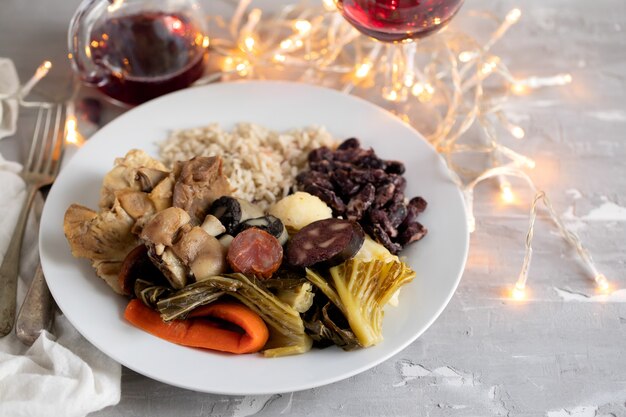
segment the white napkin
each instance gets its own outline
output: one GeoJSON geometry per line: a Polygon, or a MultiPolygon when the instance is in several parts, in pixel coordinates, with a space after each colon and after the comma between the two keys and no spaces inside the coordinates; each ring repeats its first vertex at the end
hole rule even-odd
{"type": "Polygon", "coordinates": [[[16,129],[16,125],[18,113],[18,101],[16,95],[20,87],[19,79],[14,65],[13,61],[7,58],[0,57],[0,139],[14,134],[16,129]]]}
{"type": "MultiPolygon", "coordinates": [[[[37,416],[78,417],[119,402],[121,390],[121,366],[99,351],[79,334],[63,315],[58,315],[55,321],[54,335],[43,333],[30,348],[23,346],[13,333],[0,339],[0,417],[33,417],[37,416]]],[[[5,160],[0,153],[0,232],[0,262],[4,256],[25,196],[25,185],[17,174],[21,168],[19,164],[5,160]]],[[[25,236],[22,251],[21,274],[18,285],[18,307],[23,299],[29,282],[24,279],[32,277],[38,260],[37,235],[37,226],[32,216],[25,236]]]]}

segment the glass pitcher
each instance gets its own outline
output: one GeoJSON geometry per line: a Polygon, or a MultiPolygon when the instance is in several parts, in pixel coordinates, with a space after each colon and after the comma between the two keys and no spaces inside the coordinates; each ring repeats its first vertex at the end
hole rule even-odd
{"type": "Polygon", "coordinates": [[[198,3],[194,0],[83,0],[71,21],[68,36],[69,54],[74,70],[84,82],[97,88],[115,101],[131,105],[139,104],[156,97],[188,86],[203,75],[209,41],[206,28],[205,17],[198,3]]]}

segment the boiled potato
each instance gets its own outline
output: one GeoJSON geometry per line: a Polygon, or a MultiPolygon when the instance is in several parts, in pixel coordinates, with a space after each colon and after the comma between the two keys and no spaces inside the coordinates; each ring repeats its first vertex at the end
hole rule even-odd
{"type": "Polygon", "coordinates": [[[275,216],[281,220],[290,233],[297,231],[311,223],[318,220],[327,219],[332,217],[332,211],[330,207],[319,198],[308,193],[304,192],[297,192],[280,200],[270,207],[268,214],[275,216]]]}

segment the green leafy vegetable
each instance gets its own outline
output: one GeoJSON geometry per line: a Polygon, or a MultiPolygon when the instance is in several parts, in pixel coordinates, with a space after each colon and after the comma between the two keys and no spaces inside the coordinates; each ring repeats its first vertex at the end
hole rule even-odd
{"type": "Polygon", "coordinates": [[[314,294],[312,290],[313,289],[312,284],[306,281],[296,286],[291,288],[279,290],[276,294],[277,298],[294,309],[295,310],[300,313],[304,313],[312,306],[313,302],[314,294]]]}
{"type": "Polygon", "coordinates": [[[136,279],[134,286],[134,290],[135,296],[147,306],[155,310],[157,309],[156,305],[159,299],[169,296],[172,292],[171,288],[163,286],[157,285],[155,283],[141,279],[136,279]]]}
{"type": "Polygon", "coordinates": [[[329,310],[338,308],[328,301],[322,308],[317,305],[315,311],[309,320],[305,320],[305,325],[310,336],[317,342],[328,345],[330,343],[338,346],[347,351],[353,350],[360,347],[359,342],[354,334],[349,328],[345,329],[336,324],[332,318],[329,310]]]}
{"type": "MultiPolygon", "coordinates": [[[[184,319],[191,311],[200,306],[208,304],[216,300],[225,294],[224,286],[218,287],[214,282],[201,281],[188,285],[166,297],[163,297],[156,302],[156,306],[164,321],[170,321],[176,319],[184,319]]],[[[227,288],[231,291],[236,291],[241,285],[237,283],[230,282],[227,288]]]]}
{"type": "Polygon", "coordinates": [[[356,336],[361,346],[366,347],[376,344],[382,340],[382,328],[383,308],[396,291],[403,285],[409,282],[415,277],[415,273],[405,264],[397,258],[387,261],[376,260],[366,261],[354,258],[330,269],[332,286],[320,275],[311,270],[307,269],[307,278],[323,292],[341,311],[347,319],[351,329],[356,336]]]}

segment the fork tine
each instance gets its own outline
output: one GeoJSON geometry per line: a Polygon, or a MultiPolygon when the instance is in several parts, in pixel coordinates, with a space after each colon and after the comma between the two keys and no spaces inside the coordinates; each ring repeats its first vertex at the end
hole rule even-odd
{"type": "MultiPolygon", "coordinates": [[[[53,155],[53,161],[54,163],[51,170],[49,174],[55,177],[58,173],[60,169],[64,154],[65,149],[66,129],[66,124],[67,123],[63,122],[63,126],[58,129],[57,134],[57,142],[55,145],[55,151],[53,155]]],[[[67,121],[67,104],[65,103],[63,104],[59,104],[59,113],[61,114],[65,113],[61,120],[67,121]]]]}
{"type": "Polygon", "coordinates": [[[57,159],[56,155],[59,135],[59,131],[61,118],[62,110],[61,104],[57,104],[54,109],[55,115],[54,127],[51,133],[49,148],[49,152],[47,152],[45,159],[45,165],[42,172],[47,175],[51,174],[52,163],[57,159]]]}
{"type": "Polygon", "coordinates": [[[32,167],[32,172],[42,172],[42,168],[47,150],[50,144],[49,143],[50,127],[52,116],[52,109],[49,109],[46,118],[44,126],[44,131],[41,144],[38,155],[36,164],[32,167]]]}
{"type": "Polygon", "coordinates": [[[32,171],[35,152],[40,135],[41,124],[43,117],[44,107],[40,107],[38,113],[34,133],[32,138],[28,157],[26,162],[23,169],[32,171]]]}

